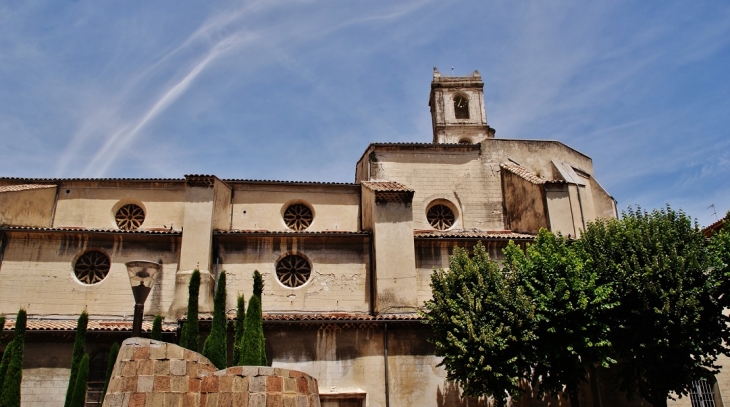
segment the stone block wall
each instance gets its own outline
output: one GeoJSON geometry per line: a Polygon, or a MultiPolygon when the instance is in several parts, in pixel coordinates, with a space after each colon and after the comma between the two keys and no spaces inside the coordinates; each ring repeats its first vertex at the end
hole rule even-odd
{"type": "Polygon", "coordinates": [[[206,357],[173,344],[142,338],[131,338],[124,341],[116,361],[103,407],[150,407],[154,406],[177,407],[320,407],[317,381],[309,375],[296,371],[269,367],[241,366],[218,370],[206,357]]]}

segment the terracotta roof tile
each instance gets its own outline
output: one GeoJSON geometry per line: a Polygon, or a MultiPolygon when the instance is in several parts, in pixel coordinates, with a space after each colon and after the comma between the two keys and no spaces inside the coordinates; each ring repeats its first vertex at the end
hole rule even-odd
{"type": "MultiPolygon", "coordinates": [[[[400,314],[392,314],[372,315],[364,313],[263,313],[263,321],[278,321],[285,322],[308,321],[312,322],[323,321],[340,321],[345,322],[360,321],[364,322],[383,321],[420,321],[421,317],[418,313],[400,314]]],[[[212,321],[212,315],[206,314],[199,317],[199,321],[212,321]]],[[[235,313],[230,313],[226,315],[229,321],[235,319],[235,313]]]]}
{"type": "Polygon", "coordinates": [[[335,230],[313,231],[309,231],[305,230],[301,231],[289,230],[277,231],[273,231],[262,229],[253,229],[249,230],[245,229],[241,229],[225,230],[219,229],[214,231],[214,234],[227,235],[287,235],[310,236],[339,236],[346,235],[369,236],[371,232],[363,231],[345,231],[335,230]]]}
{"type": "MultiPolygon", "coordinates": [[[[27,331],[76,331],[77,320],[44,320],[28,319],[26,326],[27,331]]],[[[89,320],[87,330],[94,332],[131,332],[132,328],[132,321],[117,321],[89,320]]],[[[12,331],[15,327],[15,320],[7,320],[3,329],[5,331],[12,331]]],[[[162,328],[163,332],[174,332],[178,329],[175,325],[163,324],[162,328]]],[[[143,321],[142,328],[143,331],[151,331],[152,327],[152,321],[143,321]]]]}
{"type": "Polygon", "coordinates": [[[13,231],[44,232],[77,232],[98,233],[121,234],[152,234],[175,235],[181,235],[181,230],[173,230],[162,228],[139,229],[135,230],[107,229],[96,229],[92,228],[88,229],[83,227],[67,226],[51,228],[41,227],[15,226],[3,226],[0,230],[13,231]]]}
{"type": "Polygon", "coordinates": [[[519,165],[509,162],[500,164],[500,167],[534,184],[539,185],[545,184],[548,180],[544,178],[538,176],[534,173],[519,165]]]}
{"type": "Polygon", "coordinates": [[[391,181],[363,181],[361,184],[374,191],[383,192],[414,192],[414,190],[400,183],[391,181]]]}
{"type": "Polygon", "coordinates": [[[413,232],[416,239],[432,239],[465,238],[493,239],[506,240],[532,240],[536,237],[534,235],[519,233],[507,230],[491,230],[465,229],[464,229],[442,231],[436,230],[417,230],[413,232]]]}
{"type": "Polygon", "coordinates": [[[56,186],[52,184],[21,184],[17,185],[0,186],[0,193],[9,192],[13,192],[29,190],[55,188],[56,186]]]}

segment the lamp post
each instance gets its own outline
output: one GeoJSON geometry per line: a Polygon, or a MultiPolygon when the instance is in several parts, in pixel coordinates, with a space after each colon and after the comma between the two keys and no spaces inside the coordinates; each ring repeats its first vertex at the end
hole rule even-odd
{"type": "Polygon", "coordinates": [[[132,288],[135,301],[135,305],[132,332],[132,337],[140,337],[141,333],[144,308],[144,304],[155,282],[155,277],[161,267],[161,264],[149,261],[140,260],[136,260],[125,263],[132,288]]]}

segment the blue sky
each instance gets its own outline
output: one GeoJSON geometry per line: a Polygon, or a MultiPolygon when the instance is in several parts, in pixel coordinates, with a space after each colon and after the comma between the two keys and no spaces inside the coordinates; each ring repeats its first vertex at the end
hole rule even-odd
{"type": "Polygon", "coordinates": [[[353,182],[355,163],[371,141],[431,142],[428,96],[433,66],[448,74],[467,75],[476,69],[482,74],[488,120],[500,138],[558,140],[592,157],[597,178],[623,207],[638,204],[648,209],[670,204],[687,212],[705,226],[715,220],[708,206],[714,203],[720,217],[730,206],[730,3],[723,1],[523,1],[462,2],[441,0],[385,1],[153,1],[147,2],[6,0],[0,3],[0,175],[32,177],[178,177],[195,173],[215,174],[219,177],[353,182]]]}

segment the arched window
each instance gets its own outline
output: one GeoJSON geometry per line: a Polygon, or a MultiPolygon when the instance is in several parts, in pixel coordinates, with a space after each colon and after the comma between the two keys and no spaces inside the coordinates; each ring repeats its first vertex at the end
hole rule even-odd
{"type": "Polygon", "coordinates": [[[455,115],[456,119],[469,119],[469,103],[468,99],[465,95],[459,94],[454,97],[454,107],[455,115]]]}
{"type": "Polygon", "coordinates": [[[692,382],[692,386],[690,392],[690,399],[692,407],[723,407],[722,398],[719,391],[718,385],[713,376],[709,379],[702,379],[692,382]]]}
{"type": "Polygon", "coordinates": [[[101,406],[103,401],[101,398],[106,375],[106,371],[108,366],[109,350],[107,349],[102,349],[92,354],[89,364],[89,372],[87,384],[86,407],[101,406]]]}

